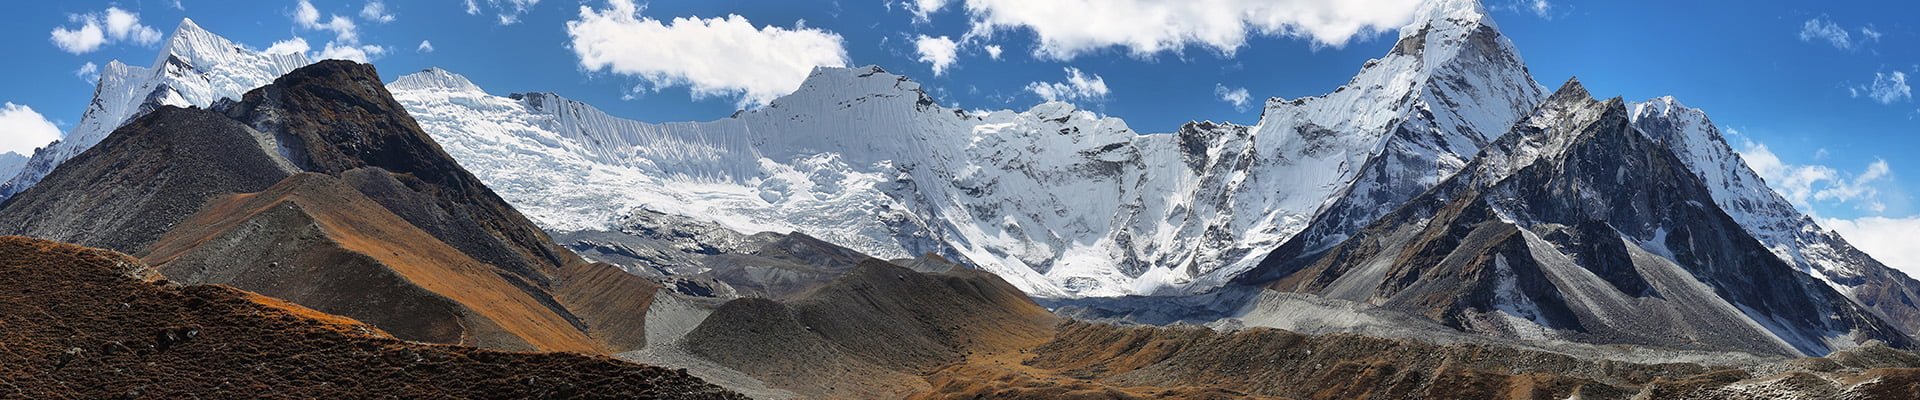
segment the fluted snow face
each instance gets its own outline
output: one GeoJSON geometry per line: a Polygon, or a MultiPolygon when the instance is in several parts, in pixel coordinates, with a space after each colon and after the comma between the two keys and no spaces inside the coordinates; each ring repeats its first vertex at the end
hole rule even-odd
{"type": "Polygon", "coordinates": [[[60,164],[93,146],[114,130],[130,120],[163,105],[206,107],[223,98],[236,98],[254,88],[268,84],[281,75],[312,62],[299,54],[267,54],[249,49],[205,30],[190,20],[184,20],[168,40],[151,67],[128,66],[118,61],[109,62],[102,71],[92,101],[78,124],[59,141],[35,153],[22,169],[0,185],[0,199],[12,196],[36,183],[60,164]]]}

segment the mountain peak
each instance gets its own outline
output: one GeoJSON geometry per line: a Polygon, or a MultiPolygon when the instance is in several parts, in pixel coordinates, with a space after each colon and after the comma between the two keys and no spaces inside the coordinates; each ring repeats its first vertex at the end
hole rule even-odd
{"type": "Polygon", "coordinates": [[[1592,100],[1592,95],[1576,77],[1571,78],[1552,94],[1548,98],[1547,102],[1561,102],[1569,100],[1592,100]]]}
{"type": "Polygon", "coordinates": [[[1412,21],[1401,29],[1401,38],[1415,36],[1428,27],[1450,26],[1455,27],[1485,26],[1498,28],[1479,0],[1432,0],[1424,2],[1414,13],[1412,21]]]}
{"type": "Polygon", "coordinates": [[[400,77],[388,85],[390,89],[444,89],[453,91],[472,92],[483,92],[483,90],[462,75],[437,67],[433,67],[400,77]]]}

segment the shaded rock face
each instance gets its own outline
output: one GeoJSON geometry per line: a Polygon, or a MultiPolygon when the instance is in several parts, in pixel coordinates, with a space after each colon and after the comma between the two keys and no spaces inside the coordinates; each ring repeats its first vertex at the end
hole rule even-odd
{"type": "Polygon", "coordinates": [[[1706,187],[1673,153],[1633,128],[1620,100],[1594,101],[1577,82],[1570,82],[1510,133],[1490,145],[1464,171],[1334,247],[1316,250],[1300,239],[1284,245],[1241,282],[1371,304],[1423,315],[1457,329],[1523,339],[1556,339],[1771,353],[1820,355],[1873,338],[1906,348],[1912,340],[1869,311],[1772,255],[1714,203],[1706,187]]]}
{"type": "Polygon", "coordinates": [[[407,339],[511,349],[619,352],[644,345],[643,314],[657,285],[607,265],[586,263],[556,244],[438,149],[385,90],[372,66],[330,60],[298,69],[235,101],[222,102],[209,110],[160,107],[144,115],[49,174],[46,180],[0,206],[1,233],[24,234],[141,254],[190,282],[232,284],[376,323],[407,339]],[[602,299],[584,293],[619,291],[602,299]]]}
{"type": "Polygon", "coordinates": [[[223,194],[261,191],[289,175],[290,171],[257,146],[255,130],[216,114],[200,110],[163,107],[131,122],[116,134],[107,136],[94,150],[86,151],[63,164],[39,184],[0,204],[0,233],[30,236],[133,253],[138,253],[209,200],[223,194]]]}
{"type": "Polygon", "coordinates": [[[0,376],[7,398],[187,398],[222,393],[244,393],[248,397],[279,399],[379,397],[420,398],[610,398],[745,399],[681,372],[583,355],[510,353],[455,346],[427,345],[394,339],[377,329],[355,321],[224,286],[181,285],[151,281],[159,278],[139,261],[120,253],[19,237],[0,237],[0,289],[15,295],[0,297],[0,341],[7,344],[0,354],[0,376]]]}

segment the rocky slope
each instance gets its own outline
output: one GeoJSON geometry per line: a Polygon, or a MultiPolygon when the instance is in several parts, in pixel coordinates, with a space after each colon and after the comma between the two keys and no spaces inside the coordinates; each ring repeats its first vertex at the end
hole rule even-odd
{"type": "Polygon", "coordinates": [[[510,353],[455,346],[428,345],[397,340],[366,324],[223,286],[182,285],[170,283],[135,259],[119,253],[18,237],[0,237],[0,289],[13,295],[0,297],[0,364],[0,398],[191,398],[223,393],[262,398],[398,397],[403,398],[634,398],[745,399],[680,372],[585,355],[510,353]]]}
{"type": "Polygon", "coordinates": [[[6,232],[111,248],[145,256],[190,282],[230,284],[287,298],[375,323],[408,339],[519,349],[619,352],[644,345],[644,312],[657,285],[608,265],[587,263],[560,247],[445,154],[390,97],[371,66],[342,61],[327,61],[295,70],[235,101],[222,102],[211,110],[163,107],[143,116],[55,170],[43,182],[0,205],[6,232]],[[580,295],[612,290],[606,297],[580,295]]]}
{"type": "Polygon", "coordinates": [[[1122,327],[1075,322],[1062,325],[1053,339],[1012,363],[977,362],[953,367],[938,373],[936,390],[915,397],[932,399],[1173,398],[1196,399],[1253,398],[1321,399],[1631,399],[1654,398],[1720,399],[1779,398],[1885,399],[1905,398],[1920,386],[1920,356],[1876,345],[1837,353],[1829,357],[1735,367],[1682,363],[1642,364],[1585,359],[1548,352],[1469,344],[1441,345],[1349,335],[1310,336],[1263,328],[1221,333],[1203,328],[1122,327]]]}
{"type": "Polygon", "coordinates": [[[130,66],[114,60],[102,67],[92,100],[77,125],[60,140],[36,151],[16,173],[0,173],[0,201],[11,197],[38,183],[58,166],[95,145],[121,126],[137,117],[165,106],[190,107],[206,107],[223,98],[235,98],[249,90],[270,83],[276,78],[294,69],[312,63],[300,53],[270,54],[253,50],[211,33],[189,19],[184,19],[164,43],[161,51],[150,67],[130,66]]]}
{"type": "Polygon", "coordinates": [[[1872,339],[1909,348],[1913,340],[1863,307],[1771,254],[1713,201],[1708,187],[1671,151],[1633,126],[1623,101],[1595,101],[1577,81],[1571,81],[1507,134],[1485,149],[1464,171],[1328,250],[1297,239],[1281,247],[1243,281],[1278,290],[1309,293],[1419,314],[1455,329],[1527,340],[1547,339],[1821,356],[1872,339]]]}

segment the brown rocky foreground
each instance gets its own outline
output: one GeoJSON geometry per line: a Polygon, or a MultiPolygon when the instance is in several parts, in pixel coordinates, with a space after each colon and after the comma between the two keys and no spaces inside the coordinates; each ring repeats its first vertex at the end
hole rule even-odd
{"type": "Polygon", "coordinates": [[[573,353],[520,353],[401,341],[362,323],[224,286],[173,284],[134,258],[115,252],[18,237],[0,237],[0,398],[57,399],[172,398],[641,398],[720,399],[745,398],[678,371],[573,353]]]}

